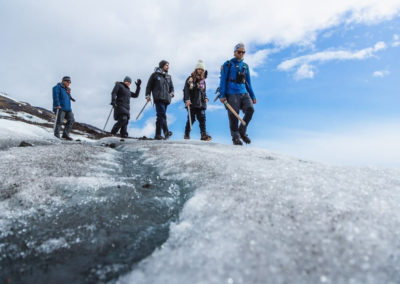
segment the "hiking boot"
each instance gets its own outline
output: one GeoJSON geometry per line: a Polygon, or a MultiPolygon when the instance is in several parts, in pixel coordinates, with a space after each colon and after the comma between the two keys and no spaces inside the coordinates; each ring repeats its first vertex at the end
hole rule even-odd
{"type": "Polygon", "coordinates": [[[206,141],[210,141],[212,139],[211,136],[206,133],[204,133],[201,135],[201,139],[199,140],[206,141]]]}
{"type": "Polygon", "coordinates": [[[154,138],[154,140],[164,140],[164,137],[160,135],[156,135],[154,138]]]}
{"type": "Polygon", "coordinates": [[[251,141],[247,134],[243,135],[241,135],[241,138],[243,141],[244,142],[247,144],[250,144],[251,142],[251,141]]]}
{"type": "Polygon", "coordinates": [[[234,138],[233,140],[232,138],[233,144],[234,145],[238,145],[242,146],[243,144],[239,138],[234,138]]]}
{"type": "Polygon", "coordinates": [[[58,134],[54,134],[55,137],[59,139],[60,139],[60,135],[58,134]]]}
{"type": "Polygon", "coordinates": [[[124,138],[128,138],[128,134],[121,134],[121,136],[119,137],[124,138]]]}
{"type": "Polygon", "coordinates": [[[167,131],[167,133],[165,133],[165,140],[169,139],[169,137],[171,137],[173,133],[171,131],[167,131]]]}
{"type": "Polygon", "coordinates": [[[62,138],[68,140],[69,141],[73,141],[73,139],[69,136],[65,134],[64,135],[63,133],[62,138]]]}
{"type": "Polygon", "coordinates": [[[186,134],[185,132],[184,139],[185,139],[189,140],[190,138],[190,134],[188,133],[186,134]]]}

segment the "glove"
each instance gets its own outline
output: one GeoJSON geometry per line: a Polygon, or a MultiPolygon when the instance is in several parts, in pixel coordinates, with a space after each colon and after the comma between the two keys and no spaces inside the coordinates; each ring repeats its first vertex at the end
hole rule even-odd
{"type": "Polygon", "coordinates": [[[116,103],[115,102],[111,102],[111,105],[114,107],[116,107],[116,103]]]}
{"type": "Polygon", "coordinates": [[[141,83],[141,79],[137,79],[137,81],[135,83],[137,87],[140,87],[141,83]]]}
{"type": "Polygon", "coordinates": [[[205,69],[204,78],[207,78],[208,74],[208,71],[206,70],[205,69]]]}

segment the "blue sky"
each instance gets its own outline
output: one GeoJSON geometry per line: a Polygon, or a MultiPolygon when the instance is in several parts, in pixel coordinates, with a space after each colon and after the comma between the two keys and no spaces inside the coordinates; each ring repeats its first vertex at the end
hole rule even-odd
{"type": "MultiPolygon", "coordinates": [[[[167,2],[130,0],[104,1],[52,0],[24,1],[0,1],[0,90],[15,98],[42,107],[51,108],[51,89],[65,74],[72,77],[72,92],[77,101],[73,106],[76,120],[102,128],[110,109],[110,95],[114,82],[129,74],[133,79],[142,78],[143,89],[138,99],[132,99],[130,136],[154,136],[155,111],[149,106],[138,122],[133,120],[145,102],[144,91],[147,80],[161,59],[170,61],[170,70],[176,89],[174,100],[168,111],[170,127],[174,134],[172,139],[182,139],[186,115],[182,100],[183,83],[199,59],[203,59],[209,72],[208,93],[212,100],[218,83],[219,66],[226,60],[232,57],[234,45],[240,41],[245,42],[247,51],[245,60],[253,69],[252,82],[258,101],[248,133],[254,143],[249,147],[260,147],[291,156],[335,164],[391,166],[400,167],[399,135],[400,121],[398,112],[400,89],[398,82],[400,54],[400,4],[398,0],[341,0],[330,2],[316,0],[246,1],[195,1],[171,0],[167,2]]],[[[219,102],[211,103],[207,115],[207,128],[214,142],[231,144],[227,115],[219,102]]],[[[197,122],[192,131],[192,139],[200,139],[197,122]]]]}

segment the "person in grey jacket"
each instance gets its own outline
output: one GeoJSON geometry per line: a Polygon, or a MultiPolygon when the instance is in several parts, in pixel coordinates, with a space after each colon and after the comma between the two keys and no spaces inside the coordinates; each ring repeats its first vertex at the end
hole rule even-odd
{"type": "Polygon", "coordinates": [[[174,88],[171,77],[168,73],[169,67],[169,63],[163,59],[159,64],[159,67],[155,69],[155,71],[150,77],[147,84],[146,91],[146,99],[148,102],[152,100],[150,96],[152,94],[154,103],[156,108],[157,117],[156,122],[156,128],[155,135],[154,139],[159,140],[165,139],[161,136],[161,130],[163,130],[165,138],[168,139],[173,133],[168,129],[166,113],[168,106],[171,102],[172,97],[174,97],[174,88]]]}
{"type": "Polygon", "coordinates": [[[127,127],[129,122],[130,116],[130,98],[138,98],[140,91],[141,80],[139,79],[135,82],[136,86],[136,92],[134,93],[130,91],[130,86],[132,81],[130,77],[126,76],[122,82],[116,82],[114,87],[112,91],[111,104],[114,108],[114,119],[117,120],[111,131],[111,134],[116,135],[120,130],[120,137],[124,138],[128,137],[127,127]]]}
{"type": "Polygon", "coordinates": [[[205,69],[205,63],[200,59],[195,68],[195,69],[192,73],[187,79],[185,83],[184,90],[184,99],[185,106],[188,110],[188,115],[186,124],[185,128],[185,132],[184,139],[190,139],[190,135],[191,127],[190,122],[193,123],[198,119],[200,130],[201,136],[201,140],[207,141],[211,141],[211,136],[207,134],[206,129],[206,116],[205,112],[207,107],[208,99],[206,92],[206,81],[207,73],[205,69]],[[188,119],[190,114],[190,120],[188,119]]]}

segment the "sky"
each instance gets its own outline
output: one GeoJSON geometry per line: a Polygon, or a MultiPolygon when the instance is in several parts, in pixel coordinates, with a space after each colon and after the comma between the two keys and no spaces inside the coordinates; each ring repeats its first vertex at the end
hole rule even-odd
{"type": "MultiPolygon", "coordinates": [[[[182,139],[187,115],[182,102],[183,83],[200,58],[204,60],[208,71],[208,95],[211,99],[207,113],[207,129],[214,142],[232,144],[226,111],[219,102],[213,103],[221,64],[232,57],[234,44],[244,42],[247,50],[245,58],[251,69],[253,88],[258,101],[255,107],[255,113],[247,132],[252,141],[251,147],[258,147],[304,159],[339,165],[350,165],[400,167],[400,119],[398,111],[400,103],[400,66],[400,0],[366,0],[326,1],[311,0],[301,1],[288,0],[276,1],[186,1],[180,0],[162,1],[62,1],[39,0],[35,1],[12,1],[0,0],[0,92],[4,92],[16,99],[50,109],[52,105],[51,89],[65,74],[72,77],[72,93],[77,101],[72,105],[76,120],[103,128],[110,110],[110,94],[114,84],[128,75],[134,79],[141,78],[143,82],[139,98],[131,100],[131,121],[129,127],[130,136],[154,136],[155,109],[148,105],[139,121],[134,120],[143,106],[147,81],[159,61],[164,59],[170,61],[170,71],[175,87],[175,97],[168,109],[169,129],[175,133],[171,139],[182,139]]],[[[192,139],[200,139],[197,121],[193,126],[192,139]]],[[[113,121],[109,121],[106,131],[111,129],[113,121]]]]}

